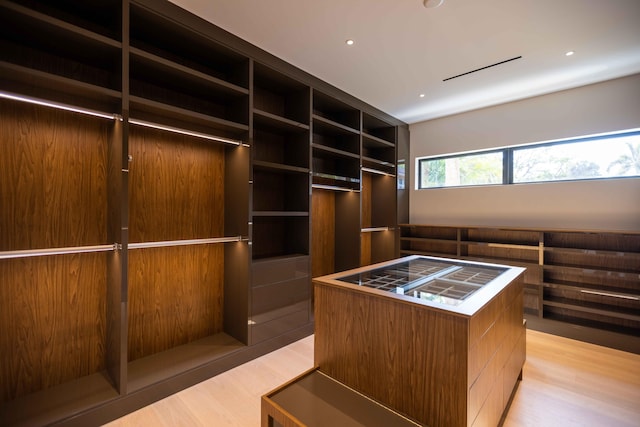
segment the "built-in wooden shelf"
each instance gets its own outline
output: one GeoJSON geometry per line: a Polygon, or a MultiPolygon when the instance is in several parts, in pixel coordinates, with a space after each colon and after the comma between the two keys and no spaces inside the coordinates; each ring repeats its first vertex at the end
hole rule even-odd
{"type": "Polygon", "coordinates": [[[640,353],[640,261],[640,233],[628,231],[550,229],[510,227],[443,226],[412,224],[401,224],[401,254],[428,254],[489,262],[495,262],[526,267],[525,280],[526,285],[524,307],[531,327],[629,351],[640,353]]]}

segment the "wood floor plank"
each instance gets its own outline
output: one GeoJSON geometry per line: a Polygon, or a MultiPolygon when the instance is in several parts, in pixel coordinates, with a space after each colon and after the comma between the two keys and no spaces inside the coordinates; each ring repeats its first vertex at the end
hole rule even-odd
{"type": "MultiPolygon", "coordinates": [[[[527,360],[524,367],[524,378],[518,387],[502,427],[640,427],[640,355],[620,351],[529,330],[527,334],[527,360]]],[[[313,366],[313,336],[310,336],[132,413],[109,424],[108,427],[157,426],[203,426],[255,427],[260,425],[260,396],[307,370],[313,366]]]]}

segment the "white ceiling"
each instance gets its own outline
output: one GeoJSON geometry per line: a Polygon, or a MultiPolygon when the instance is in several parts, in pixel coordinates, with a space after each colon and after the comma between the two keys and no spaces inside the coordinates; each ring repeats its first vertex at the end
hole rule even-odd
{"type": "Polygon", "coordinates": [[[416,122],[640,72],[640,0],[446,0],[440,8],[425,8],[420,0],[170,0],[176,4],[331,84],[408,123],[416,122]],[[444,79],[519,56],[523,58],[444,82],[444,79]],[[356,43],[350,47],[345,44],[346,39],[353,39],[356,43]],[[575,51],[574,56],[564,56],[569,50],[575,51]]]}

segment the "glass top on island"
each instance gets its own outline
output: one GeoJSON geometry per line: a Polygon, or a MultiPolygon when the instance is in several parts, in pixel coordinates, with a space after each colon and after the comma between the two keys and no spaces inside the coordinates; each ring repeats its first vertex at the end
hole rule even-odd
{"type": "Polygon", "coordinates": [[[336,280],[404,295],[454,306],[458,305],[475,292],[505,272],[509,268],[479,264],[473,264],[451,260],[440,260],[436,258],[419,257],[409,260],[402,260],[397,263],[336,278],[336,280]]]}

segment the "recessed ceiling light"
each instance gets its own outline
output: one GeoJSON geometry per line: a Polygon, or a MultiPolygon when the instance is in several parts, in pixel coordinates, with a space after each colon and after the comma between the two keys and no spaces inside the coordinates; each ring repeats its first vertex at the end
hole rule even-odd
{"type": "Polygon", "coordinates": [[[425,8],[436,8],[442,5],[444,1],[445,0],[423,0],[423,4],[425,8]]]}
{"type": "Polygon", "coordinates": [[[573,51],[569,51],[565,53],[566,56],[570,56],[574,55],[575,52],[573,51]]]}
{"type": "Polygon", "coordinates": [[[350,39],[347,39],[345,42],[346,44],[350,46],[354,44],[354,40],[350,39]]]}
{"type": "Polygon", "coordinates": [[[420,94],[419,96],[420,98],[424,98],[425,96],[425,94],[420,94]]]}

